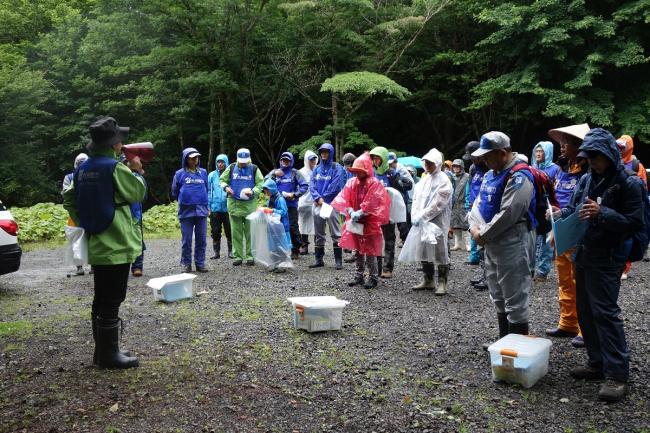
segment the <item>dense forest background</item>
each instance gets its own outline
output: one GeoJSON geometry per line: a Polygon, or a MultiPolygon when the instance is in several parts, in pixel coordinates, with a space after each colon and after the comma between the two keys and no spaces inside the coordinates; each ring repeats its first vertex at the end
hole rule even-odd
{"type": "Polygon", "coordinates": [[[281,152],[290,148],[297,153],[326,141],[334,142],[338,151],[359,152],[376,144],[419,156],[435,145],[449,158],[459,157],[466,142],[493,128],[510,134],[514,148],[528,154],[535,143],[546,138],[548,128],[584,122],[634,136],[639,158],[650,157],[645,147],[650,140],[650,0],[601,1],[347,0],[282,1],[272,0],[0,0],[0,197],[6,204],[22,206],[45,201],[58,201],[61,178],[72,169],[73,158],[86,147],[88,125],[99,115],[113,115],[121,125],[132,127],[129,142],[152,141],[159,157],[145,168],[151,189],[150,204],[167,202],[169,185],[184,146],[196,146],[205,156],[201,162],[212,167],[217,152],[232,154],[240,145],[249,147],[257,164],[268,170],[281,152]]]}

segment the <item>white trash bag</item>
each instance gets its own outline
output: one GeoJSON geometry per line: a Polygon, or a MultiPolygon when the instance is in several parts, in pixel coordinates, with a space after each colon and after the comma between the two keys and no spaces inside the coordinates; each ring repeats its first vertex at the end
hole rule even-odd
{"type": "Polygon", "coordinates": [[[261,209],[247,216],[251,223],[251,251],[255,261],[269,268],[293,268],[293,264],[291,258],[291,247],[279,215],[272,213],[266,213],[261,209]]]}
{"type": "Polygon", "coordinates": [[[436,253],[434,248],[437,243],[437,237],[442,236],[442,230],[435,224],[431,222],[424,222],[419,225],[411,228],[398,258],[398,262],[403,262],[414,263],[423,261],[430,262],[434,262],[436,253]]]}
{"type": "Polygon", "coordinates": [[[391,202],[389,213],[389,219],[390,223],[401,223],[407,221],[407,208],[401,193],[392,187],[389,187],[385,189],[389,195],[391,202]]]}
{"type": "Polygon", "coordinates": [[[80,227],[66,226],[64,228],[66,239],[68,240],[68,244],[66,251],[64,263],[68,266],[83,266],[88,264],[88,247],[87,236],[84,229],[80,227]]]}

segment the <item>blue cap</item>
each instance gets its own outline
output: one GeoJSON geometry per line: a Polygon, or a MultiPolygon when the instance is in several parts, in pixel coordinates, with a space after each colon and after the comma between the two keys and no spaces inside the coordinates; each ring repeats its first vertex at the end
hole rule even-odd
{"type": "Polygon", "coordinates": [[[493,150],[509,148],[510,146],[510,141],[509,137],[505,134],[501,132],[497,131],[492,131],[482,135],[479,142],[479,148],[473,152],[472,152],[471,156],[477,157],[481,156],[493,150]]]}

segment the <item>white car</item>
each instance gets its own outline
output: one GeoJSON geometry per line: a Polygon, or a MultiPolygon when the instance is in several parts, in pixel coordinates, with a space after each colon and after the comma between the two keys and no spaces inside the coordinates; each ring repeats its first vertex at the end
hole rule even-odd
{"type": "Polygon", "coordinates": [[[22,251],[17,241],[18,226],[16,222],[9,211],[0,200],[0,275],[17,271],[19,269],[22,251]]]}

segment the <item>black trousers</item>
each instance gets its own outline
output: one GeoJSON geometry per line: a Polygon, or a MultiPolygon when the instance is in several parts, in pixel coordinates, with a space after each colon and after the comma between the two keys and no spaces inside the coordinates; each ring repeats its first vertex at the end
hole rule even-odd
{"type": "Polygon", "coordinates": [[[394,268],[395,244],[396,240],[395,227],[395,223],[389,223],[381,226],[383,234],[384,240],[384,253],[382,269],[387,271],[392,272],[394,268]]]}
{"type": "Polygon", "coordinates": [[[298,252],[301,245],[302,245],[301,236],[299,231],[298,216],[298,212],[297,207],[288,207],[289,226],[290,230],[290,236],[292,244],[292,252],[298,252]]]}
{"type": "Polygon", "coordinates": [[[210,216],[211,236],[213,240],[213,245],[217,245],[220,246],[221,240],[222,226],[226,237],[228,245],[232,245],[231,230],[229,215],[227,212],[212,212],[210,216]]]}
{"type": "Polygon", "coordinates": [[[94,291],[94,296],[92,306],[92,312],[93,318],[98,317],[107,320],[113,320],[118,318],[120,305],[125,299],[130,268],[130,264],[109,265],[93,265],[94,291]]]}
{"type": "Polygon", "coordinates": [[[602,369],[604,376],[627,382],[629,375],[629,353],[624,331],[623,321],[620,317],[621,310],[618,304],[618,299],[620,287],[620,279],[625,265],[624,261],[613,261],[610,250],[592,251],[586,251],[583,246],[578,252],[576,258],[576,303],[578,318],[589,360],[590,366],[602,369]]]}

